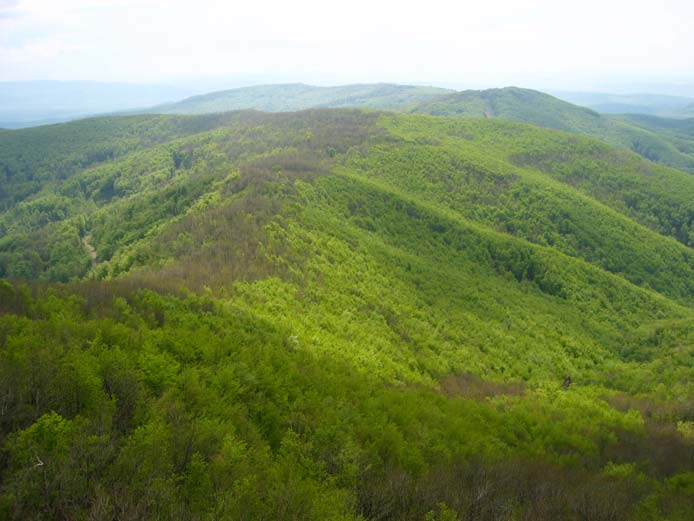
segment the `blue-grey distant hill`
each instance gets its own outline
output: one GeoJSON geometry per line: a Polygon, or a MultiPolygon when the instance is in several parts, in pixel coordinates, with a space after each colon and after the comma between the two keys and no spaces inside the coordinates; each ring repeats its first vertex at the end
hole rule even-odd
{"type": "Polygon", "coordinates": [[[172,85],[153,85],[80,81],[24,81],[20,82],[0,82],[0,128],[18,128],[60,122],[96,114],[146,107],[189,96],[197,92],[188,86],[172,85]]]}
{"type": "Polygon", "coordinates": [[[559,98],[574,104],[587,107],[602,113],[621,114],[644,114],[665,117],[679,118],[694,117],[694,98],[689,97],[658,94],[621,94],[578,92],[552,92],[559,98]]]}
{"type": "Polygon", "coordinates": [[[314,108],[358,107],[376,109],[414,109],[418,104],[452,92],[451,90],[433,87],[389,84],[362,84],[327,87],[314,86],[297,83],[287,84],[263,85],[226,90],[193,97],[174,103],[154,107],[147,112],[179,114],[199,114],[248,109],[253,109],[271,112],[293,111],[314,108]]]}

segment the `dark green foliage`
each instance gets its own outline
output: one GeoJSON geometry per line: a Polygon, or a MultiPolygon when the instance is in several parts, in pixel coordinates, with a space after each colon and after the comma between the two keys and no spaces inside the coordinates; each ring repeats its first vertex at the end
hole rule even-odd
{"type": "Polygon", "coordinates": [[[70,123],[4,132],[0,135],[0,208],[6,209],[55,181],[64,181],[77,171],[118,158],[128,153],[183,136],[211,130],[243,118],[244,114],[224,115],[216,114],[198,118],[146,116],[112,117],[85,119],[70,123]]]}

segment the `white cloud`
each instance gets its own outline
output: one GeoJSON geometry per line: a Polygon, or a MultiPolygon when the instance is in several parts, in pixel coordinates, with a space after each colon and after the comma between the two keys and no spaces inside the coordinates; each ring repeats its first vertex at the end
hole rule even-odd
{"type": "Polygon", "coordinates": [[[8,47],[0,48],[0,62],[10,64],[30,64],[39,62],[43,60],[54,59],[65,53],[78,49],[58,39],[51,39],[47,38],[34,40],[27,44],[15,47],[8,47]]]}
{"type": "Polygon", "coordinates": [[[0,79],[42,77],[142,81],[201,75],[260,75],[316,81],[443,81],[486,84],[526,84],[539,81],[572,81],[607,76],[653,78],[694,76],[694,34],[687,25],[694,17],[694,3],[687,0],[663,0],[657,4],[643,0],[585,0],[581,2],[553,0],[503,0],[473,1],[431,0],[424,2],[353,0],[347,3],[310,0],[279,1],[161,0],[22,0],[5,10],[16,15],[5,20],[0,40],[0,79]],[[56,42],[52,52],[49,42],[56,42]]]}

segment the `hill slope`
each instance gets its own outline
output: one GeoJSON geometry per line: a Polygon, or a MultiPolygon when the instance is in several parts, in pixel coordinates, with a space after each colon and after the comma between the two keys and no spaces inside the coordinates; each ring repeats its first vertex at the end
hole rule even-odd
{"type": "Polygon", "coordinates": [[[470,90],[453,93],[422,104],[417,107],[417,112],[429,113],[434,115],[497,118],[527,123],[535,125],[569,131],[585,133],[590,132],[602,126],[603,120],[597,112],[565,102],[542,92],[513,87],[477,91],[470,90]]]}
{"type": "Polygon", "coordinates": [[[203,114],[244,109],[272,111],[286,111],[330,107],[351,107],[389,110],[450,116],[477,117],[492,117],[558,129],[599,138],[615,146],[630,149],[653,161],[694,173],[694,140],[687,134],[664,131],[664,127],[679,127],[678,121],[659,118],[660,124],[652,124],[653,119],[642,118],[638,124],[630,117],[602,115],[592,110],[574,105],[537,91],[512,87],[479,91],[472,90],[456,92],[436,88],[386,84],[352,85],[333,87],[317,87],[300,84],[258,86],[228,90],[190,98],[180,102],[151,108],[149,112],[168,114],[203,114]]]}
{"type": "Polygon", "coordinates": [[[689,133],[673,134],[672,129],[691,126],[691,120],[679,120],[642,116],[620,116],[602,115],[592,110],[574,105],[537,91],[509,87],[501,89],[491,89],[483,91],[464,91],[448,95],[420,104],[414,111],[438,115],[472,117],[493,117],[558,129],[599,138],[613,145],[630,149],[653,161],[694,173],[694,141],[689,133]]]}
{"type": "Polygon", "coordinates": [[[0,208],[5,209],[25,199],[50,183],[67,179],[76,172],[92,165],[102,163],[135,151],[182,136],[210,130],[228,123],[230,116],[220,115],[212,115],[198,118],[163,118],[152,116],[106,117],[85,119],[61,125],[54,125],[0,132],[0,208]]]}
{"type": "Polygon", "coordinates": [[[179,102],[152,108],[150,112],[168,114],[199,114],[248,109],[267,111],[293,111],[312,108],[323,108],[356,107],[378,109],[388,109],[407,108],[450,91],[441,88],[388,84],[351,85],[332,87],[319,87],[302,84],[281,84],[279,85],[264,85],[227,90],[189,98],[179,102]]]}
{"type": "Polygon", "coordinates": [[[499,519],[499,512],[526,519],[685,519],[691,507],[694,327],[694,178],[588,138],[505,121],[388,114],[350,110],[319,110],[269,115],[250,111],[212,117],[148,116],[75,123],[0,135],[4,171],[12,182],[1,217],[0,268],[3,276],[44,282],[0,284],[0,442],[4,447],[0,508],[6,518],[23,519],[38,511],[54,517],[200,518],[403,519],[499,519]],[[35,191],[24,189],[54,141],[71,160],[61,176],[46,166],[35,191]],[[90,129],[112,126],[117,155],[93,157],[101,138],[90,129]]]}

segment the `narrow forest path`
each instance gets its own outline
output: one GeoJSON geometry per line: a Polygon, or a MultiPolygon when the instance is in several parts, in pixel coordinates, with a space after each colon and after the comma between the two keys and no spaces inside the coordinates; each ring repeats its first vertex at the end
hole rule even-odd
{"type": "Polygon", "coordinates": [[[82,238],[82,242],[85,248],[89,254],[90,256],[92,268],[96,267],[97,261],[97,254],[95,248],[89,243],[88,236],[85,236],[87,237],[82,238]]]}

